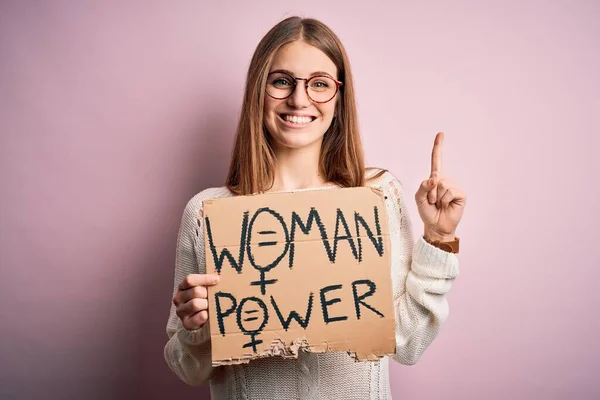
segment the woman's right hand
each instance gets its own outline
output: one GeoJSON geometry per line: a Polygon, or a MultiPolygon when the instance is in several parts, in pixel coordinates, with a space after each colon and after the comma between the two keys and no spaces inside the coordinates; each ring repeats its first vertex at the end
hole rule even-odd
{"type": "Polygon", "coordinates": [[[208,312],[207,287],[217,284],[219,280],[219,275],[213,274],[188,274],[179,285],[177,293],[173,298],[173,303],[176,307],[176,312],[186,330],[191,331],[199,329],[205,324],[208,319],[208,312]]]}

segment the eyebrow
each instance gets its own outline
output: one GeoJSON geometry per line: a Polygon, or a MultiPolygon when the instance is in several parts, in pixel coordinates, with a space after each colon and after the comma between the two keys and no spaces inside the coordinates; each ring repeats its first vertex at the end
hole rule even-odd
{"type": "MultiPolygon", "coordinates": [[[[284,69],[278,69],[276,70],[271,71],[268,73],[285,73],[293,77],[295,77],[295,74],[288,70],[284,69]]],[[[312,73],[308,76],[310,77],[318,75],[323,75],[328,76],[333,78],[333,75],[327,72],[323,71],[317,71],[312,73]]],[[[334,79],[338,79],[336,78],[334,78],[334,79]]]]}

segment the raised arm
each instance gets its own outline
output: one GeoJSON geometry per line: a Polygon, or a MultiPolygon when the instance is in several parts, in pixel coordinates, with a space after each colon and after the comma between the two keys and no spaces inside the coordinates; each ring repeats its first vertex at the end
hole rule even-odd
{"type": "Polygon", "coordinates": [[[414,196],[419,214],[423,223],[423,234],[415,243],[412,234],[412,227],[406,205],[407,201],[402,185],[390,173],[386,173],[383,178],[388,200],[387,207],[391,223],[391,230],[396,230],[392,247],[392,275],[396,316],[396,349],[395,360],[405,364],[414,364],[437,335],[442,325],[448,317],[449,309],[446,295],[458,273],[458,259],[456,254],[442,250],[428,242],[453,242],[457,239],[455,233],[462,216],[466,202],[466,194],[450,180],[442,174],[442,150],[444,134],[440,132],[436,135],[431,155],[431,167],[430,176],[422,182],[414,196]]]}
{"type": "Polygon", "coordinates": [[[412,233],[412,225],[407,211],[403,188],[399,181],[386,172],[387,211],[392,222],[389,229],[398,229],[397,235],[392,235],[392,278],[396,319],[396,353],[394,359],[403,364],[415,364],[437,335],[442,325],[448,317],[449,310],[446,295],[458,273],[458,257],[454,254],[448,253],[429,244],[420,237],[415,244],[412,233]]]}

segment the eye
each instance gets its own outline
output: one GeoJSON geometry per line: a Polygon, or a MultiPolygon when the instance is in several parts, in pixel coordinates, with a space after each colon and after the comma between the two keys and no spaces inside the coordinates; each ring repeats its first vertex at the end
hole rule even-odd
{"type": "Polygon", "coordinates": [[[292,85],[292,84],[289,79],[283,77],[279,77],[275,79],[274,79],[272,83],[273,86],[279,88],[287,87],[292,85]]]}
{"type": "Polygon", "coordinates": [[[311,83],[311,87],[318,88],[328,88],[330,85],[330,83],[325,80],[319,79],[320,80],[315,80],[312,82],[311,83]]]}

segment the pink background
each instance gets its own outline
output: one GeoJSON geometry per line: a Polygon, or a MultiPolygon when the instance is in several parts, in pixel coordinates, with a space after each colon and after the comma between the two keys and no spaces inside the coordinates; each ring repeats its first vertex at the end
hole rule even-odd
{"type": "MultiPolygon", "coordinates": [[[[14,1],[0,4],[0,264],[0,399],[111,399],[208,398],[207,389],[187,387],[166,366],[162,353],[171,295],[176,234],[185,202],[201,189],[223,183],[241,101],[246,69],[256,44],[271,26],[293,13],[320,18],[337,32],[347,47],[355,74],[362,131],[369,164],[390,168],[402,181],[411,197],[420,181],[428,176],[431,146],[436,131],[446,131],[444,171],[468,193],[469,202],[458,232],[462,238],[461,275],[450,294],[451,315],[440,335],[415,367],[391,366],[394,399],[591,399],[600,397],[598,290],[600,204],[598,199],[600,87],[600,6],[594,1],[321,2],[196,2],[14,1]]],[[[410,205],[415,236],[423,229],[412,201],[410,205]]]]}

